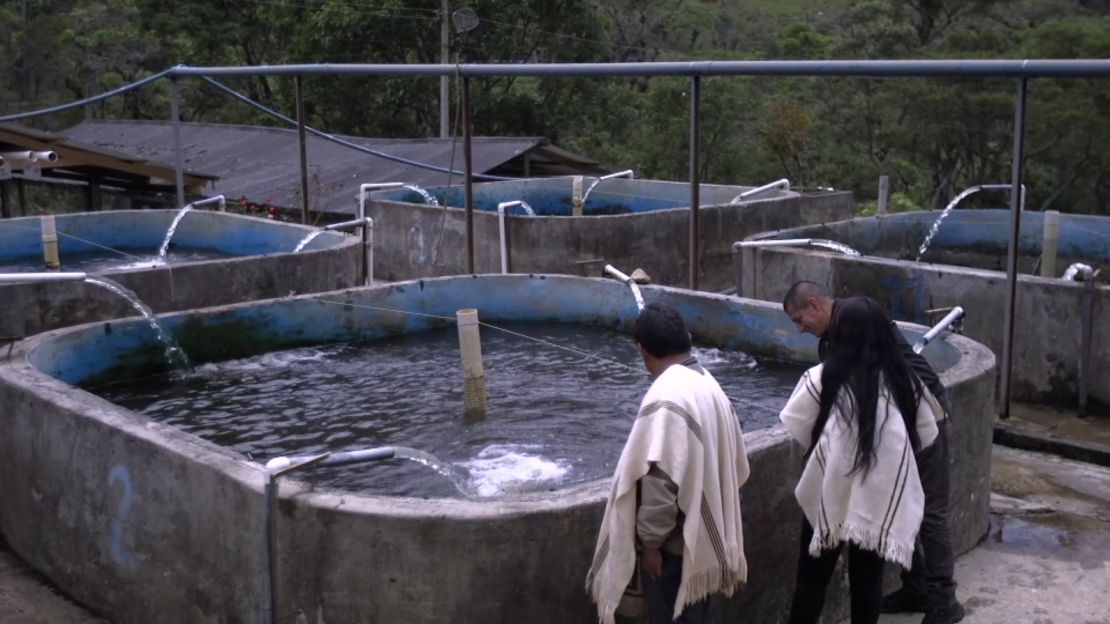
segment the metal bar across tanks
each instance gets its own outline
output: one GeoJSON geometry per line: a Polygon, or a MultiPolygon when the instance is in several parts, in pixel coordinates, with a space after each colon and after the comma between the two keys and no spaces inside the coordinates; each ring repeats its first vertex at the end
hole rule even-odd
{"type": "MultiPolygon", "coordinates": [[[[538,77],[584,77],[661,76],[691,77],[689,146],[691,197],[689,286],[696,289],[700,235],[698,229],[699,192],[698,153],[700,142],[700,76],[836,76],[904,78],[909,77],[983,77],[1018,78],[1018,93],[1015,105],[1011,198],[1017,198],[1021,181],[1027,80],[1031,78],[1089,78],[1110,77],[1110,59],[1071,60],[1026,59],[1022,60],[833,60],[811,61],[712,61],[621,63],[519,64],[313,64],[236,67],[191,67],[180,65],[164,72],[173,79],[188,77],[287,75],[301,76],[311,74],[385,76],[458,76],[463,80],[464,116],[469,118],[469,78],[481,77],[525,76],[538,77]]],[[[1009,415],[1012,348],[1017,279],[1016,262],[1017,245],[1020,232],[1019,202],[1011,200],[1012,219],[1007,266],[1007,296],[999,404],[1001,416],[1009,415]]],[[[473,175],[471,159],[467,158],[465,175],[467,224],[467,272],[474,272],[471,186],[473,175]]],[[[177,177],[181,179],[180,144],[177,144],[177,177]]]]}
{"type": "Polygon", "coordinates": [[[839,60],[817,61],[703,61],[681,62],[529,64],[525,63],[483,64],[327,64],[267,65],[243,67],[192,67],[180,65],[168,70],[169,76],[243,76],[308,74],[400,76],[493,76],[572,77],[765,75],[784,76],[935,77],[1003,77],[1026,78],[1049,77],[1110,77],[1110,60],[1100,59],[1082,60],[1027,59],[1023,60],[839,60]]]}

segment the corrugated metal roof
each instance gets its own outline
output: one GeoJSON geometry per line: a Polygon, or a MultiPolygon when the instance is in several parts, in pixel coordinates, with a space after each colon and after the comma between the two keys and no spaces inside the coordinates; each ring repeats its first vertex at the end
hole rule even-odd
{"type": "MultiPolygon", "coordinates": [[[[175,178],[174,168],[160,163],[155,160],[137,157],[132,153],[125,153],[105,148],[99,145],[83,142],[66,135],[52,133],[13,124],[0,124],[0,152],[11,150],[53,150],[58,156],[58,160],[51,163],[39,163],[44,176],[65,179],[76,179],[110,185],[118,184],[132,187],[172,185],[175,178]]],[[[193,171],[186,176],[186,185],[200,193],[216,176],[193,171]]]]}
{"type": "MultiPolygon", "coordinates": [[[[186,170],[198,169],[217,172],[220,177],[214,192],[225,194],[229,199],[241,197],[291,208],[300,207],[299,145],[296,131],[253,126],[183,123],[181,132],[186,170]]],[[[311,209],[330,212],[353,213],[359,184],[378,182],[400,182],[428,186],[448,184],[448,175],[387,160],[308,135],[306,141],[311,209]]],[[[174,161],[172,123],[152,121],[86,121],[64,131],[67,136],[108,148],[168,162],[174,161]]],[[[490,173],[527,154],[553,173],[580,172],[587,175],[605,171],[598,163],[545,144],[542,139],[477,137],[472,140],[473,167],[476,173],[490,173]]],[[[462,171],[464,164],[461,139],[452,147],[452,139],[377,139],[343,136],[345,140],[399,157],[462,171]]],[[[461,183],[461,175],[451,176],[451,184],[461,183]]],[[[509,166],[509,170],[524,169],[519,165],[509,166]]],[[[533,168],[531,175],[542,174],[533,168]]]]}

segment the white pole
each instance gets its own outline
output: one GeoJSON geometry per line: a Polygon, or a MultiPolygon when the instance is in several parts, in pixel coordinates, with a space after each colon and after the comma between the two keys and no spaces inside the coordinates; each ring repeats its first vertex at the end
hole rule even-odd
{"type": "Polygon", "coordinates": [[[457,319],[462,368],[465,391],[465,408],[467,413],[485,413],[487,399],[481,351],[481,346],[479,328],[478,311],[472,308],[458,310],[456,314],[457,319]]]}
{"type": "Polygon", "coordinates": [[[1043,236],[1040,270],[1040,275],[1046,277],[1055,277],[1056,267],[1060,212],[1054,210],[1044,211],[1043,236]]]}
{"type": "Polygon", "coordinates": [[[504,202],[498,208],[499,241],[500,245],[500,266],[502,274],[508,274],[508,256],[506,230],[506,212],[504,202]]]}
{"type": "Polygon", "coordinates": [[[572,182],[572,216],[582,216],[583,203],[583,176],[574,176],[572,182]]]}
{"type": "Polygon", "coordinates": [[[41,227],[42,231],[42,241],[45,264],[46,268],[52,270],[56,270],[60,268],[60,261],[55,219],[55,215],[47,215],[42,217],[41,227]]]}
{"type": "Polygon", "coordinates": [[[887,208],[890,192],[889,176],[883,175],[879,179],[879,189],[878,193],[876,214],[881,215],[887,214],[887,208]]]}

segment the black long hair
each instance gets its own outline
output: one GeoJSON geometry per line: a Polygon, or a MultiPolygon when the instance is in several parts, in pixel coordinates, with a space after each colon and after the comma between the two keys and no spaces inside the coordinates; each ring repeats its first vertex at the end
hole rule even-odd
{"type": "Polygon", "coordinates": [[[890,414],[878,415],[878,400],[884,385],[900,412],[914,451],[919,448],[920,441],[916,428],[916,412],[923,393],[922,383],[904,358],[894,332],[899,331],[881,306],[870,297],[838,298],[827,333],[828,343],[821,380],[820,410],[814,427],[811,449],[815,448],[834,404],[856,433],[855,459],[849,475],[861,470],[865,476],[873,462],[877,445],[876,434],[890,414]]]}

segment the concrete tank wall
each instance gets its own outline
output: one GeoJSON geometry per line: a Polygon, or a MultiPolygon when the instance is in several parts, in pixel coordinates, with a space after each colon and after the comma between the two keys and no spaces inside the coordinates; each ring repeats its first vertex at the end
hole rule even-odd
{"type": "MultiPolygon", "coordinates": [[[[681,286],[688,284],[689,209],[684,207],[614,215],[571,217],[547,216],[507,216],[507,225],[511,264],[509,272],[600,275],[604,262],[629,272],[641,266],[657,284],[681,286]],[[583,262],[596,261],[584,267],[583,262]]],[[[382,279],[399,280],[464,273],[466,269],[466,226],[464,210],[380,200],[368,202],[367,211],[374,221],[376,266],[382,279]]],[[[818,223],[850,217],[853,203],[849,192],[835,192],[803,195],[794,194],[733,205],[723,204],[703,206],[700,210],[701,261],[699,269],[700,288],[717,292],[732,284],[730,244],[751,234],[806,223],[818,223]]],[[[500,273],[499,222],[495,212],[474,212],[475,268],[476,273],[500,273]]]]}
{"type": "MultiPolygon", "coordinates": [[[[330,232],[320,235],[297,255],[290,253],[311,228],[221,212],[194,210],[185,215],[172,240],[183,247],[214,250],[242,257],[177,263],[168,266],[111,270],[101,273],[131,289],[157,313],[348,287],[359,284],[363,247],[357,238],[330,232]]],[[[63,326],[129,316],[135,312],[126,301],[106,291],[77,282],[15,283],[0,285],[0,337],[20,337],[63,326]]],[[[103,246],[154,256],[177,210],[143,210],[70,214],[56,216],[57,230],[103,246]]],[[[23,258],[34,261],[42,256],[39,217],[0,220],[0,260],[11,261],[23,258]]],[[[64,271],[66,254],[90,253],[101,249],[67,236],[58,235],[64,271]]]]}
{"type": "MultiPolygon", "coordinates": [[[[1007,292],[1006,274],[1001,272],[941,264],[908,262],[879,256],[915,255],[927,228],[938,212],[898,214],[760,234],[748,240],[776,238],[827,238],[852,246],[869,255],[854,257],[802,248],[745,248],[740,255],[743,296],[779,302],[793,281],[804,279],[820,283],[838,296],[865,294],[882,301],[897,319],[926,323],[926,310],[961,305],[966,311],[964,333],[1001,355],[1007,292]]],[[[1013,398],[1029,401],[1075,403],[1077,397],[1084,284],[1019,273],[1015,317],[1012,386],[1013,398]]],[[[1009,235],[990,214],[1003,211],[955,211],[942,225],[933,243],[950,253],[979,249],[979,255],[987,255],[992,248],[1005,254],[1006,243],[995,238],[1009,235]]],[[[1110,403],[1110,286],[1100,283],[1093,290],[1090,397],[1104,404],[1110,403]]],[[[1093,262],[1110,257],[1110,219],[1061,214],[1060,246],[1061,256],[1093,262]]],[[[1041,214],[1023,215],[1022,252],[1040,254],[1041,214]]],[[[1032,257],[1023,263],[1031,268],[1032,257]]],[[[1056,264],[1061,273],[1066,264],[1056,264]]]]}
{"type": "MultiPolygon", "coordinates": [[[[108,379],[132,372],[130,362],[156,359],[148,331],[136,319],[54,331],[20,343],[0,368],[0,529],[13,550],[74,597],[120,624],[159,621],[204,622],[260,622],[268,603],[265,583],[263,473],[260,465],[176,429],[153,422],[64,383],[108,379]]],[[[293,624],[302,611],[309,622],[593,622],[596,618],[583,586],[609,485],[607,479],[553,492],[486,500],[429,500],[383,497],[323,489],[290,478],[282,481],[277,517],[278,623],[293,624]]],[[[484,321],[515,320],[585,322],[626,331],[636,311],[628,289],[610,280],[518,275],[435,279],[167,315],[161,320],[196,361],[241,356],[281,347],[415,331],[451,321],[389,312],[397,309],[451,317],[457,308],[477,306],[484,321]]],[[[742,492],[750,582],[741,594],[713,605],[719,617],[758,622],[780,622],[791,594],[800,515],[792,493],[801,468],[798,449],[780,427],[746,434],[754,475],[742,492]]],[[[986,533],[988,517],[993,355],[967,338],[955,336],[931,345],[927,353],[953,391],[957,414],[952,434],[953,490],[952,519],[957,549],[966,551],[986,533]]],[[[647,286],[644,299],[677,305],[702,343],[785,359],[815,359],[813,337],[797,333],[775,304],[647,286]]],[[[831,591],[829,609],[844,612],[846,593],[831,591]]],[[[911,340],[923,328],[906,327],[911,340]]]]}

